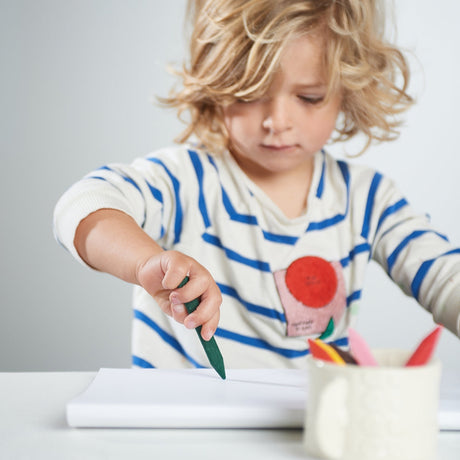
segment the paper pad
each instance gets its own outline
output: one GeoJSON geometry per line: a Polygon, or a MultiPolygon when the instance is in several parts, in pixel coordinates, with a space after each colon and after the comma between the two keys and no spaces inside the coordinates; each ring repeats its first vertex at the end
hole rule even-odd
{"type": "MultiPolygon", "coordinates": [[[[304,421],[304,415],[307,393],[307,372],[300,370],[274,369],[227,370],[227,380],[221,380],[214,370],[202,369],[169,370],[149,369],[101,369],[93,381],[85,391],[67,404],[67,419],[70,426],[75,427],[173,428],[302,428],[304,421]]],[[[460,391],[451,378],[443,381],[439,417],[440,429],[460,429],[460,391]]]]}

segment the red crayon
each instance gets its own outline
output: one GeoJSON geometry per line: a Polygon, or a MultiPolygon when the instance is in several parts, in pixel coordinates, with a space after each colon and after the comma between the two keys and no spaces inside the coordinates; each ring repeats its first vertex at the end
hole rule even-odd
{"type": "Polygon", "coordinates": [[[423,365],[428,363],[432,356],[435,348],[438,342],[442,327],[438,325],[429,335],[425,337],[411,356],[407,362],[405,366],[416,366],[423,365]]]}

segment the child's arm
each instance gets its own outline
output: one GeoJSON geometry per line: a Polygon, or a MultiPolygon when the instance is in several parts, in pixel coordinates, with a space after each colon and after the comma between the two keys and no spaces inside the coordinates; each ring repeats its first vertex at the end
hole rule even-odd
{"type": "Polygon", "coordinates": [[[417,302],[432,314],[435,322],[442,325],[460,338],[460,248],[454,247],[445,236],[438,232],[431,224],[428,217],[417,213],[403,197],[392,181],[383,177],[376,189],[372,216],[369,220],[369,233],[372,244],[372,256],[386,271],[392,280],[407,294],[415,298],[417,302]],[[372,228],[376,229],[375,235],[372,228]]]}
{"type": "Polygon", "coordinates": [[[216,330],[220,315],[219,310],[222,300],[220,291],[209,272],[193,258],[176,251],[165,251],[151,238],[147,235],[131,217],[120,211],[112,209],[101,209],[91,214],[80,222],[75,235],[74,244],[81,258],[89,265],[98,270],[109,273],[127,282],[141,286],[153,297],[164,312],[191,329],[202,324],[202,335],[205,340],[210,339],[216,330]],[[202,298],[199,307],[188,316],[184,304],[198,297],[202,298]],[[191,279],[182,289],[176,289],[187,274],[191,279]]]}

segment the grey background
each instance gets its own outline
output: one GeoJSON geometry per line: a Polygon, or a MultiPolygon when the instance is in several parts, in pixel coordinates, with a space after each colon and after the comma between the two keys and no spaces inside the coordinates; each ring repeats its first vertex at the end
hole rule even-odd
{"type": "MultiPolygon", "coordinates": [[[[165,70],[167,63],[180,64],[184,49],[183,18],[185,0],[109,0],[0,0],[0,145],[1,161],[0,200],[1,212],[0,269],[0,371],[75,370],[96,370],[101,367],[130,367],[131,287],[104,274],[92,272],[74,261],[54,240],[51,229],[53,206],[66,188],[88,171],[112,161],[127,161],[169,144],[182,128],[174,113],[154,106],[154,95],[166,95],[174,81],[165,70]]],[[[458,82],[460,31],[457,24],[460,6],[456,0],[442,0],[436,9],[430,0],[398,0],[396,7],[397,41],[409,51],[413,72],[411,88],[419,102],[407,115],[403,133],[397,142],[377,146],[356,161],[370,164],[395,179],[416,209],[430,214],[435,225],[449,236],[456,245],[460,244],[459,185],[460,160],[458,144],[460,93],[458,82]]],[[[430,316],[411,299],[404,296],[376,264],[371,264],[362,301],[361,314],[356,327],[374,347],[399,346],[412,348],[433,326],[430,316]]],[[[446,330],[437,351],[445,366],[460,374],[460,341],[446,330]]],[[[351,154],[359,144],[357,140],[347,145],[334,145],[330,150],[340,156],[346,148],[351,154]]]]}

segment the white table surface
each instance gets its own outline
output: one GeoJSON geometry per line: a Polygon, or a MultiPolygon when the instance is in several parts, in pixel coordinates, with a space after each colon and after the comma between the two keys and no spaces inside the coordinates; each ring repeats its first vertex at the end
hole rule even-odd
{"type": "MultiPolygon", "coordinates": [[[[84,390],[95,376],[94,372],[36,372],[32,373],[0,373],[0,459],[10,460],[34,459],[58,460],[75,459],[81,460],[100,459],[117,459],[140,460],[144,459],[219,460],[235,459],[239,460],[254,459],[274,460],[309,459],[302,449],[302,430],[195,430],[143,429],[77,429],[68,427],[65,417],[65,406],[68,401],[84,390]]],[[[440,432],[439,437],[439,451],[438,460],[460,460],[460,432],[440,432]]]]}

